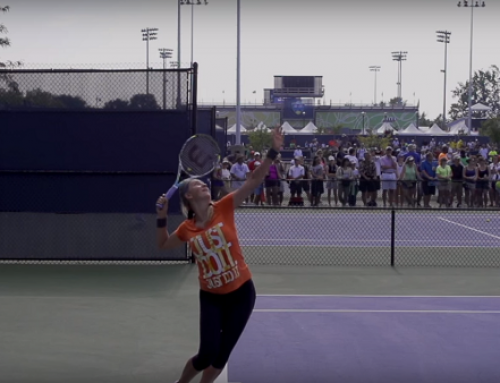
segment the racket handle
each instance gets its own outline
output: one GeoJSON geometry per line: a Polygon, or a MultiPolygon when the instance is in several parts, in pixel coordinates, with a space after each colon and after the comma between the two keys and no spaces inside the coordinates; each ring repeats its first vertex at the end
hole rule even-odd
{"type": "Polygon", "coordinates": [[[176,191],[177,191],[178,187],[179,186],[175,185],[171,187],[168,191],[166,195],[167,200],[171,200],[170,199],[176,191]]]}
{"type": "MultiPolygon", "coordinates": [[[[171,200],[170,199],[177,190],[179,186],[175,185],[171,187],[166,194],[166,195],[167,200],[171,200]]],[[[164,205],[162,204],[157,203],[156,206],[161,209],[162,209],[164,205]]]]}

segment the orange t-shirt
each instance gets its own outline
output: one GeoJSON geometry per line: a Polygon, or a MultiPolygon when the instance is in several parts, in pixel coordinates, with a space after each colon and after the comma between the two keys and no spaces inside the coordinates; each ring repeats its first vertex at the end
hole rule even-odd
{"type": "Polygon", "coordinates": [[[216,294],[226,294],[236,290],[253,277],[245,261],[239,244],[234,215],[233,193],[231,193],[213,204],[213,217],[205,229],[196,228],[194,220],[185,220],[174,233],[184,242],[188,242],[198,265],[200,289],[216,294]]]}

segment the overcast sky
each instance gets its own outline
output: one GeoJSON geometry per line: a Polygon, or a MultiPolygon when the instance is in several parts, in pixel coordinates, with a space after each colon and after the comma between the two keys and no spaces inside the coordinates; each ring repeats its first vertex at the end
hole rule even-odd
{"type": "MultiPolygon", "coordinates": [[[[434,118],[442,111],[443,85],[444,45],[436,41],[436,31],[444,29],[452,32],[448,61],[448,92],[469,76],[470,9],[457,7],[457,0],[289,0],[241,0],[242,102],[262,101],[264,88],[273,88],[273,75],[306,75],[323,76],[326,103],[371,103],[374,96],[374,74],[367,68],[372,65],[382,66],[378,76],[378,101],[397,96],[397,63],[392,60],[391,51],[408,51],[408,59],[403,64],[403,98],[411,103],[420,100],[422,110],[434,118]]],[[[12,47],[0,51],[0,60],[21,60],[30,68],[41,66],[85,68],[115,66],[121,68],[146,66],[146,44],[142,41],[141,28],[159,27],[158,39],[150,43],[152,67],[162,67],[157,48],[171,48],[177,51],[177,0],[3,0],[2,5],[10,5],[11,11],[0,16],[0,22],[7,26],[12,47]]],[[[210,0],[209,6],[195,6],[195,33],[194,58],[200,65],[199,102],[233,102],[236,98],[236,0],[210,0]]],[[[500,33],[500,0],[487,0],[486,8],[475,9],[474,70],[487,68],[493,64],[500,64],[500,52],[498,40],[500,33]]],[[[182,6],[182,62],[190,63],[191,6],[182,6]]],[[[453,101],[449,92],[448,105],[453,101]]]]}

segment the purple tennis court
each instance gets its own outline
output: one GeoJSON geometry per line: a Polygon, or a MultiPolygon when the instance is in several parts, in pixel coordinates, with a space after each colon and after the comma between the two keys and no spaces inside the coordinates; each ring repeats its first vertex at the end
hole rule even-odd
{"type": "MultiPolygon", "coordinates": [[[[267,215],[263,212],[257,213],[243,213],[237,214],[236,222],[240,228],[242,244],[246,246],[267,246],[300,245],[372,247],[389,246],[391,238],[391,218],[389,213],[366,213],[340,212],[336,210],[329,213],[300,212],[300,221],[293,225],[289,224],[297,217],[298,213],[276,213],[267,215]],[[278,231],[278,227],[287,229],[278,231]]],[[[500,217],[496,213],[460,214],[445,212],[431,212],[429,213],[397,213],[396,218],[396,240],[399,246],[454,247],[472,246],[495,247],[500,245],[500,217]]]]}
{"type": "Polygon", "coordinates": [[[500,267],[500,255],[497,250],[500,245],[500,217],[497,212],[489,211],[478,212],[441,210],[397,211],[392,222],[391,211],[378,211],[331,209],[286,209],[268,214],[264,208],[257,213],[250,210],[238,212],[235,217],[247,261],[252,264],[299,265],[344,266],[390,266],[445,267],[500,267]],[[393,264],[392,257],[391,249],[395,249],[393,264]],[[303,260],[306,253],[308,262],[303,260]]]}
{"type": "Polygon", "coordinates": [[[222,376],[219,381],[246,383],[275,382],[300,383],[304,382],[381,383],[391,382],[420,383],[426,382],[489,383],[500,381],[500,297],[371,297],[339,296],[260,296],[257,301],[255,312],[228,365],[227,376],[222,376]]]}

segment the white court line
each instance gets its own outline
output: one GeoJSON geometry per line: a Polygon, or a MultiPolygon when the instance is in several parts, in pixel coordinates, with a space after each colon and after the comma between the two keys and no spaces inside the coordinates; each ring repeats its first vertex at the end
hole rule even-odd
{"type": "Polygon", "coordinates": [[[442,217],[438,217],[439,220],[462,227],[481,234],[500,240],[500,237],[481,230],[476,229],[472,227],[465,225],[452,221],[446,219],[442,217]]]}
{"type": "Polygon", "coordinates": [[[500,298],[500,296],[436,296],[414,295],[392,295],[388,296],[384,295],[348,295],[326,294],[258,294],[257,297],[329,297],[362,298],[500,298]]]}
{"type": "Polygon", "coordinates": [[[496,310],[426,310],[371,310],[349,309],[255,309],[252,311],[259,313],[406,313],[429,314],[500,314],[500,311],[496,310]]]}

